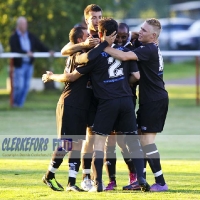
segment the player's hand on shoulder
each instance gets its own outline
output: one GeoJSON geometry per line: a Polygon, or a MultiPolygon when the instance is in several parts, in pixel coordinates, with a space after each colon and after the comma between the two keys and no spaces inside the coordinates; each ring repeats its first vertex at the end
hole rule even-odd
{"type": "Polygon", "coordinates": [[[104,40],[106,40],[109,44],[110,47],[114,42],[116,38],[117,35],[115,30],[112,34],[111,34],[108,36],[106,36],[106,31],[104,31],[104,40]]]}
{"type": "Polygon", "coordinates": [[[138,39],[139,35],[139,32],[131,32],[131,40],[133,40],[138,39]]]}

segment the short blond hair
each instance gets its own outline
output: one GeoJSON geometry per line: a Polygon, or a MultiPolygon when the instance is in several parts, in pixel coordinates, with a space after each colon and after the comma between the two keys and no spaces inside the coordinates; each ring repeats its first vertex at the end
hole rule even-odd
{"type": "Polygon", "coordinates": [[[161,24],[159,20],[154,18],[149,18],[151,19],[147,19],[146,22],[147,23],[153,27],[153,31],[155,31],[157,35],[158,38],[160,34],[160,33],[162,29],[162,28],[161,24]]]}

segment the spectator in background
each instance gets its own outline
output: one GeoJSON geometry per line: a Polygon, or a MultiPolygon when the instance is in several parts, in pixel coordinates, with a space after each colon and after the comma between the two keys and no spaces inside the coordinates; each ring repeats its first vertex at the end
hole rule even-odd
{"type": "MultiPolygon", "coordinates": [[[[27,54],[27,57],[19,58],[14,58],[14,70],[13,79],[14,77],[13,84],[13,107],[23,107],[29,90],[30,82],[31,79],[33,74],[33,63],[34,59],[33,56],[33,52],[37,50],[38,51],[43,52],[47,52],[50,50],[44,45],[43,45],[41,41],[31,33],[28,30],[28,24],[26,18],[22,16],[20,16],[17,20],[16,28],[15,32],[11,35],[10,40],[10,44],[11,52],[27,54]]],[[[51,50],[50,54],[53,55],[53,53],[51,50]]]]}

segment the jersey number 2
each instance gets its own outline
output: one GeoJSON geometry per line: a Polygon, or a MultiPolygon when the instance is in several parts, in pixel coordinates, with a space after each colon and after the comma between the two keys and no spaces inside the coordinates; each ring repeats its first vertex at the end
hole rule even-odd
{"type": "Polygon", "coordinates": [[[108,64],[111,64],[108,70],[109,78],[119,77],[120,76],[124,75],[123,70],[123,68],[119,68],[121,65],[121,61],[113,58],[114,57],[109,57],[108,60],[108,64]]]}

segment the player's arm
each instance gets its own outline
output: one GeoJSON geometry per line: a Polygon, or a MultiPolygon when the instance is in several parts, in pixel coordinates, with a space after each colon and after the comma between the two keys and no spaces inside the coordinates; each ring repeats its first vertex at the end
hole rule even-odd
{"type": "Polygon", "coordinates": [[[74,44],[70,42],[61,49],[61,53],[63,56],[67,56],[72,55],[72,54],[82,50],[85,49],[91,48],[95,46],[99,43],[99,38],[96,38],[88,37],[85,41],[80,43],[74,44]]]}
{"type": "Polygon", "coordinates": [[[86,53],[81,53],[83,54],[76,55],[75,63],[78,65],[88,63],[88,62],[93,60],[99,56],[99,53],[100,55],[102,51],[108,46],[108,42],[106,41],[105,41],[101,43],[96,47],[92,49],[86,53]]]}
{"type": "Polygon", "coordinates": [[[109,44],[109,46],[104,49],[104,51],[113,57],[117,59],[122,61],[133,60],[138,60],[138,58],[135,53],[131,51],[125,52],[124,52],[120,50],[115,49],[110,47],[113,43],[113,39],[114,40],[116,36],[115,32],[114,31],[111,35],[107,36],[104,33],[104,38],[109,44]]]}
{"type": "Polygon", "coordinates": [[[140,79],[140,75],[139,71],[137,72],[132,72],[129,78],[129,83],[132,84],[136,82],[140,79]]]}
{"type": "Polygon", "coordinates": [[[104,51],[113,57],[119,60],[123,61],[132,60],[137,60],[138,62],[138,58],[137,55],[133,52],[132,51],[124,52],[120,50],[109,47],[106,47],[104,50],[104,51]]]}
{"type": "Polygon", "coordinates": [[[50,81],[63,82],[73,82],[75,81],[83,75],[81,74],[75,69],[72,73],[55,74],[51,73],[53,72],[47,71],[47,73],[42,75],[42,81],[45,83],[50,81]]]}

